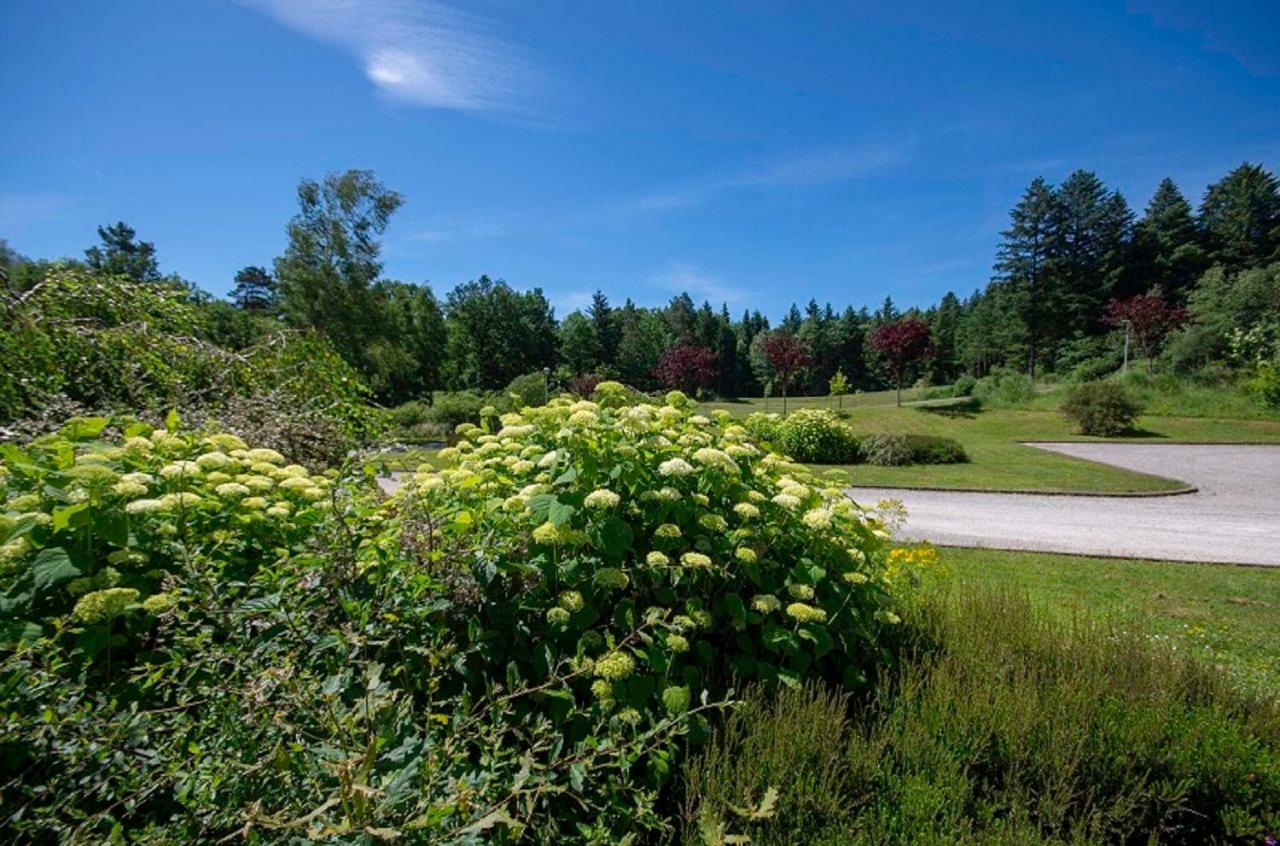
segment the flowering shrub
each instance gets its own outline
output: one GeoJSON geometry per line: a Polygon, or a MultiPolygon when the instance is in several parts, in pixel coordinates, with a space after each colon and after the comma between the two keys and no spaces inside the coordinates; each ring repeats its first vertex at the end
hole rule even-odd
{"type": "Polygon", "coordinates": [[[777,444],[786,454],[800,461],[835,464],[857,463],[861,458],[859,438],[829,410],[803,409],[789,415],[780,422],[777,444]]]}
{"type": "Polygon", "coordinates": [[[872,644],[891,611],[879,554],[886,532],[837,488],[825,487],[801,467],[757,447],[744,428],[720,413],[714,421],[695,413],[682,393],[672,392],[664,405],[623,405],[621,386],[605,382],[596,389],[601,402],[556,400],[547,406],[502,416],[500,430],[463,426],[457,447],[441,451],[447,469],[423,468],[398,496],[404,509],[425,508],[439,543],[473,549],[475,593],[456,610],[455,624],[472,633],[469,653],[455,659],[470,683],[480,685],[501,668],[518,679],[539,679],[560,662],[570,662],[577,674],[558,688],[553,703],[644,725],[690,699],[725,696],[729,677],[795,684],[814,675],[860,684],[876,659],[872,644]]]}
{"type": "Polygon", "coordinates": [[[197,547],[217,548],[219,564],[229,576],[242,577],[303,538],[318,518],[331,483],[269,449],[251,449],[235,435],[177,432],[176,415],[169,428],[154,430],[145,423],[121,424],[118,438],[100,438],[112,421],[105,418],[73,418],[56,434],[40,438],[23,448],[8,443],[0,447],[0,603],[7,620],[0,632],[0,648],[56,632],[76,636],[90,658],[106,647],[125,645],[173,601],[172,578],[197,547]]]}

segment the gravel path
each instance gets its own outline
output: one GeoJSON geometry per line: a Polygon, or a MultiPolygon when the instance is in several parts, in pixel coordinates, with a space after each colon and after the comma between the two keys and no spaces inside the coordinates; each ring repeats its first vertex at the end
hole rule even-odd
{"type": "Polygon", "coordinates": [[[1271,565],[1280,566],[1280,446],[1083,443],[1034,444],[1034,446],[1071,456],[1106,463],[1132,470],[1179,479],[1198,488],[1198,492],[1179,496],[1125,498],[976,493],[877,488],[851,488],[850,495],[857,501],[870,504],[885,498],[902,499],[909,515],[900,535],[913,540],[927,540],[939,544],[1178,560],[1271,565]]]}

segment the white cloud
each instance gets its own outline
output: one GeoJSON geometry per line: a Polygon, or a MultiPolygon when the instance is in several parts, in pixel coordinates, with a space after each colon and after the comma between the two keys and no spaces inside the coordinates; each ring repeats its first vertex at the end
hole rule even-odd
{"type": "Polygon", "coordinates": [[[688,293],[697,302],[705,300],[718,304],[737,302],[746,299],[746,292],[726,284],[718,277],[704,271],[692,263],[669,261],[663,268],[649,275],[645,280],[648,284],[673,294],[688,293]]]}
{"type": "Polygon", "coordinates": [[[349,52],[357,59],[368,79],[389,96],[414,105],[480,112],[526,113],[537,74],[518,48],[496,35],[490,22],[434,0],[240,0],[243,4],[263,12],[289,28],[349,52]]]}
{"type": "Polygon", "coordinates": [[[708,201],[721,194],[745,189],[830,184],[864,177],[906,161],[907,157],[902,149],[885,145],[871,145],[850,149],[801,155],[750,169],[746,169],[676,188],[651,192],[625,204],[627,208],[638,210],[661,210],[695,205],[708,201]]]}

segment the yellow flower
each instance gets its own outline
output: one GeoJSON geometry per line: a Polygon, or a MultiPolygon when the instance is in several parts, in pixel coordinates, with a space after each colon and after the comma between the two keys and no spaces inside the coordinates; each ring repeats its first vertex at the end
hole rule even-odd
{"type": "Polygon", "coordinates": [[[738,547],[735,552],[735,557],[740,561],[749,564],[757,562],[757,554],[749,547],[738,547]]]}
{"type": "Polygon", "coordinates": [[[754,596],[751,602],[752,609],[760,613],[768,614],[778,610],[782,606],[777,597],[771,594],[762,594],[754,596]]]}
{"type": "Polygon", "coordinates": [[[595,672],[597,676],[612,681],[624,679],[631,675],[634,670],[634,661],[630,655],[621,651],[614,651],[605,655],[595,662],[595,672]]]}
{"type": "Polygon", "coordinates": [[[703,554],[695,552],[686,552],[681,557],[681,561],[685,566],[694,567],[707,567],[711,566],[712,562],[710,558],[703,554]]]}
{"type": "Polygon", "coordinates": [[[648,553],[646,557],[646,562],[649,566],[658,567],[662,567],[669,564],[669,558],[664,553],[655,550],[648,553]]]}
{"type": "Polygon", "coordinates": [[[801,623],[818,623],[826,621],[827,615],[825,611],[800,602],[795,602],[788,605],[785,612],[791,617],[801,623]]]}
{"type": "Polygon", "coordinates": [[[140,594],[135,588],[109,588],[85,594],[77,602],[72,613],[73,618],[80,622],[91,624],[110,620],[126,612],[130,606],[136,603],[140,594]]]}
{"type": "Polygon", "coordinates": [[[559,537],[559,531],[556,525],[549,521],[547,521],[537,527],[533,531],[532,536],[534,541],[540,544],[549,545],[556,543],[559,537]]]}

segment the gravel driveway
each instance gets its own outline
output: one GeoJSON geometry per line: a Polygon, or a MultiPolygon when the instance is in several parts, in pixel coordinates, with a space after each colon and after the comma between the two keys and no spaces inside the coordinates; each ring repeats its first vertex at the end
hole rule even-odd
{"type": "Polygon", "coordinates": [[[1185,481],[1199,489],[1196,493],[1176,496],[1127,498],[974,493],[855,487],[849,493],[855,500],[869,505],[883,498],[901,498],[909,513],[900,536],[939,544],[1209,562],[1280,565],[1280,446],[1083,443],[1034,444],[1058,453],[1185,481]]]}

